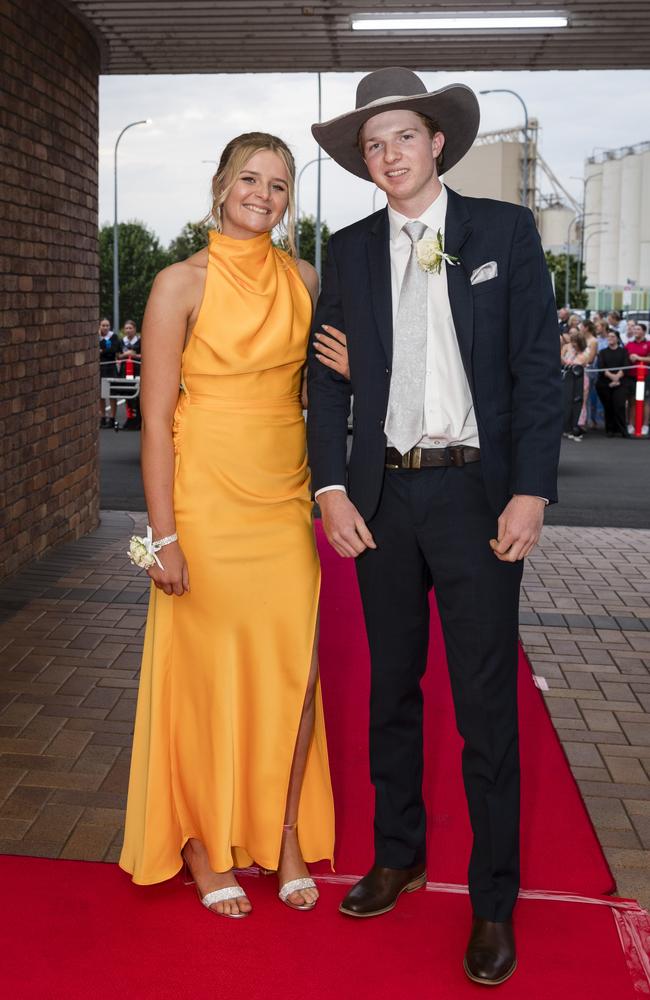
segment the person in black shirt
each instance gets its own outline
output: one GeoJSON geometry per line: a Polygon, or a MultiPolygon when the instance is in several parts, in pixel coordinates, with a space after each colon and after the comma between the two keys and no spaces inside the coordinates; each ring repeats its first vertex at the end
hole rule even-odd
{"type": "Polygon", "coordinates": [[[597,359],[597,367],[603,370],[599,373],[596,385],[596,390],[603,404],[605,415],[605,428],[608,437],[612,437],[619,432],[623,437],[628,437],[625,416],[625,398],[624,379],[625,373],[624,368],[628,362],[628,355],[620,340],[618,333],[611,328],[608,333],[608,346],[599,352],[597,359]]]}

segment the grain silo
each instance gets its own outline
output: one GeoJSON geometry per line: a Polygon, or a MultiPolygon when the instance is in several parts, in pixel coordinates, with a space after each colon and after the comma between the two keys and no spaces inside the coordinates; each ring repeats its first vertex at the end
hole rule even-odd
{"type": "Polygon", "coordinates": [[[579,231],[573,221],[576,214],[573,207],[565,205],[562,201],[558,200],[541,205],[538,213],[539,223],[539,231],[544,249],[558,255],[566,253],[567,241],[569,235],[571,253],[578,253],[578,245],[579,231]]]}
{"type": "Polygon", "coordinates": [[[640,205],[640,239],[639,262],[639,283],[641,287],[650,288],[650,147],[641,153],[642,165],[642,171],[640,205]]]}
{"type": "Polygon", "coordinates": [[[619,161],[621,166],[620,211],[620,225],[617,284],[625,285],[632,281],[638,281],[640,248],[640,217],[642,162],[642,156],[632,154],[624,157],[619,161]]]}
{"type": "Polygon", "coordinates": [[[602,217],[599,213],[602,202],[602,164],[588,161],[585,170],[585,192],[587,211],[594,212],[594,206],[598,206],[598,213],[585,219],[586,226],[584,234],[583,254],[585,275],[591,284],[598,284],[601,241],[606,238],[607,228],[602,217]]]}
{"type": "Polygon", "coordinates": [[[590,289],[590,307],[602,309],[616,308],[644,310],[650,306],[650,141],[635,145],[606,151],[588,159],[585,169],[585,216],[586,224],[584,249],[585,271],[590,289]]]}
{"type": "Polygon", "coordinates": [[[601,219],[606,230],[601,236],[599,263],[599,276],[606,275],[608,279],[603,283],[612,285],[617,284],[618,270],[620,227],[621,181],[621,161],[611,154],[603,163],[602,190],[602,199],[597,211],[591,212],[587,208],[586,217],[592,214],[594,218],[601,219]]]}

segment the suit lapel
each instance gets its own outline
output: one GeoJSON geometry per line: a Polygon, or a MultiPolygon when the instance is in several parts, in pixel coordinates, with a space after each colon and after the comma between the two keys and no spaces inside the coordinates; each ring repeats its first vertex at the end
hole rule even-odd
{"type": "Polygon", "coordinates": [[[388,213],[385,208],[379,213],[368,232],[367,246],[372,306],[378,331],[389,365],[392,363],[392,348],[393,334],[391,280],[388,213]]]}
{"type": "Polygon", "coordinates": [[[448,200],[445,224],[445,251],[460,258],[460,264],[456,266],[447,266],[446,270],[451,310],[462,360],[470,386],[473,386],[472,370],[473,320],[473,295],[470,280],[470,275],[463,262],[462,248],[472,231],[471,220],[464,199],[448,187],[448,200]]]}

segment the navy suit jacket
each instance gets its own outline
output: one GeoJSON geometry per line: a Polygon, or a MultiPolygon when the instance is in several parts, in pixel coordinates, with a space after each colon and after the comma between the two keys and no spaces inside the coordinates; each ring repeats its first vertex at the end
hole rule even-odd
{"type": "MultiPolygon", "coordinates": [[[[489,502],[498,515],[513,494],[529,494],[557,501],[557,472],[562,425],[558,328],[555,299],[534,218],[527,208],[488,199],[466,198],[449,189],[445,229],[445,251],[460,258],[460,265],[447,267],[448,292],[457,338],[475,409],[482,459],[482,471],[489,502]],[[472,285],[471,272],[488,261],[497,261],[497,277],[472,285]]],[[[334,234],[329,241],[322,288],[314,318],[315,331],[328,324],[343,330],[347,337],[351,378],[349,382],[320,363],[315,356],[313,337],[309,353],[308,447],[313,491],[332,484],[347,485],[350,498],[366,521],[377,509],[385,473],[386,438],[384,433],[392,360],[392,308],[388,211],[384,209],[334,234]],[[354,398],[352,451],[346,476],[347,422],[352,394],[354,398]]]]}

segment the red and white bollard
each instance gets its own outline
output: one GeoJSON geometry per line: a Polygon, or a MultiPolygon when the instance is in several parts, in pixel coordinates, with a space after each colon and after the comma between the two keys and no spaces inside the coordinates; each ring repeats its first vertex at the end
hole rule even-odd
{"type": "MultiPolygon", "coordinates": [[[[133,359],[130,357],[125,358],[125,378],[131,380],[135,379],[135,368],[133,359]]],[[[127,420],[132,420],[135,416],[135,411],[132,406],[131,407],[128,402],[125,404],[127,420]]]]}
{"type": "Polygon", "coordinates": [[[646,365],[642,362],[638,362],[636,370],[635,414],[634,429],[634,438],[642,438],[642,433],[645,399],[645,389],[646,365]]]}

